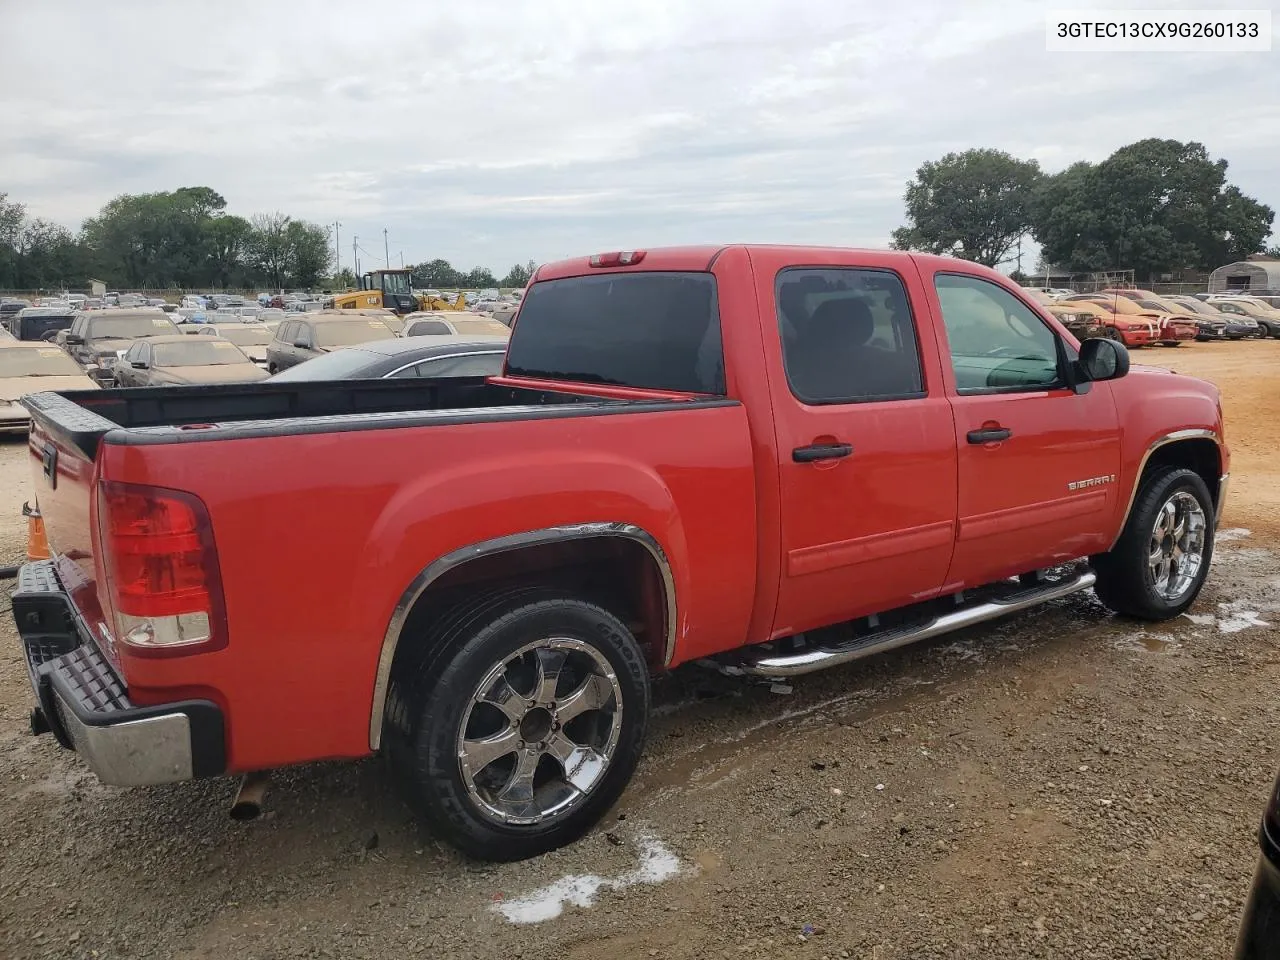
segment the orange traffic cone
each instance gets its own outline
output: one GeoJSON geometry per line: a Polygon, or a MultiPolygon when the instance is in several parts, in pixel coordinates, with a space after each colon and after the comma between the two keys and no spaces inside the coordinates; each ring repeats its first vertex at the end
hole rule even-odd
{"type": "Polygon", "coordinates": [[[50,559],[50,552],[43,519],[38,509],[31,507],[29,503],[23,503],[23,514],[28,520],[28,535],[27,556],[29,562],[50,559]]]}

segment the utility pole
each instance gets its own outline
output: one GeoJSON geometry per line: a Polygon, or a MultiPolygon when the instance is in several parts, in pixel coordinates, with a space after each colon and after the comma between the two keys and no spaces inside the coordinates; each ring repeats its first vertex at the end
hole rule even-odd
{"type": "Polygon", "coordinates": [[[335,278],[341,273],[340,252],[339,230],[341,226],[340,222],[335,221],[334,225],[335,231],[335,260],[336,262],[334,274],[335,278]]]}
{"type": "MultiPolygon", "coordinates": [[[[1022,246],[1022,238],[1020,234],[1017,241],[1017,271],[1020,278],[1023,274],[1022,269],[1022,259],[1023,255],[1022,246]]],[[[1046,279],[1046,287],[1047,285],[1047,277],[1046,279]]]]}
{"type": "Polygon", "coordinates": [[[358,253],[358,236],[353,236],[353,261],[356,279],[357,287],[359,287],[360,281],[360,267],[358,253]]]}
{"type": "Polygon", "coordinates": [[[384,232],[384,261],[388,269],[390,269],[389,247],[388,234],[388,230],[384,227],[383,234],[384,232]]]}
{"type": "Polygon", "coordinates": [[[401,268],[403,269],[405,265],[403,251],[400,251],[399,256],[401,264],[401,268]]]}

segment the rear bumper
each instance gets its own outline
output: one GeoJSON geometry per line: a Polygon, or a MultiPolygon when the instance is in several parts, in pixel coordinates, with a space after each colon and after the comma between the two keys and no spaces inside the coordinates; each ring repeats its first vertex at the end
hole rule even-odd
{"type": "Polygon", "coordinates": [[[34,733],[52,732],[62,746],[75,750],[103,783],[122,786],[155,785],[223,774],[226,768],[224,723],[220,707],[209,700],[192,700],[149,706],[133,705],[121,680],[90,638],[73,604],[59,584],[52,561],[37,561],[20,567],[12,604],[38,706],[32,711],[31,722],[34,733]]]}

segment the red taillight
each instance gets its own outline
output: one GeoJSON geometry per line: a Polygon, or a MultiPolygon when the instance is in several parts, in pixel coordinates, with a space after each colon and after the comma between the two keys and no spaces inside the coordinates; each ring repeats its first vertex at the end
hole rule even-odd
{"type": "Polygon", "coordinates": [[[102,481],[98,491],[99,519],[106,576],[120,640],[137,655],[187,654],[221,648],[226,645],[226,625],[221,583],[211,524],[205,505],[191,493],[150,486],[102,481]]]}
{"type": "Polygon", "coordinates": [[[645,257],[645,251],[623,251],[598,254],[591,256],[589,262],[591,267],[604,267],[627,266],[639,263],[645,257]]]}

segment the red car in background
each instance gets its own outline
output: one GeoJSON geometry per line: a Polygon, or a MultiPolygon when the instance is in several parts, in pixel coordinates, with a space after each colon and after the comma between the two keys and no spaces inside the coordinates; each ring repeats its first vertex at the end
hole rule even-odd
{"type": "Polygon", "coordinates": [[[1066,298],[1058,303],[1065,307],[1090,311],[1104,326],[1103,336],[1123,342],[1127,347],[1134,348],[1152,345],[1160,340],[1160,324],[1154,316],[1143,315],[1141,311],[1131,311],[1132,303],[1126,300],[1116,301],[1111,298],[1098,295],[1079,295],[1066,298]]]}

